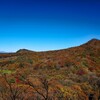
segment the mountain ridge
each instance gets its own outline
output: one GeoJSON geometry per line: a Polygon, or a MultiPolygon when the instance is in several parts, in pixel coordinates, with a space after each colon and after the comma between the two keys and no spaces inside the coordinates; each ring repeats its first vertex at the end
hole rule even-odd
{"type": "MultiPolygon", "coordinates": [[[[27,49],[20,49],[17,51],[16,52],[16,53],[27,52],[51,52],[49,51],[53,52],[51,51],[56,51],[68,49],[76,47],[80,47],[78,46],[74,46],[74,47],[65,48],[56,50],[52,50],[44,51],[35,51],[27,49]]],[[[90,40],[85,43],[84,43],[81,45],[80,46],[85,46],[83,45],[91,44],[95,43],[100,42],[100,40],[98,39],[97,39],[94,38],[90,40]]]]}
{"type": "Polygon", "coordinates": [[[78,46],[77,46],[66,48],[54,50],[40,51],[36,51],[27,49],[23,48],[25,49],[20,49],[15,52],[12,52],[0,51],[0,55],[1,54],[7,53],[5,54],[9,53],[7,54],[12,53],[27,53],[38,52],[36,53],[41,52],[51,52],[56,51],[65,50],[73,48],[76,48],[81,46],[90,45],[94,45],[99,42],[100,42],[100,40],[98,39],[97,39],[94,38],[90,40],[78,46]]]}

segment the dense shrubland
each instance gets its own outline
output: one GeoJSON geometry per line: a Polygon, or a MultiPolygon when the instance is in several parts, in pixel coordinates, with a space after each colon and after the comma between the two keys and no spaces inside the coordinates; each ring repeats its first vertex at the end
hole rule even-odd
{"type": "Polygon", "coordinates": [[[92,40],[87,43],[78,47],[67,49],[55,51],[41,52],[34,52],[26,50],[20,50],[16,53],[10,54],[0,54],[0,100],[92,100],[91,97],[94,100],[99,100],[100,96],[100,41],[98,40],[92,40]]]}

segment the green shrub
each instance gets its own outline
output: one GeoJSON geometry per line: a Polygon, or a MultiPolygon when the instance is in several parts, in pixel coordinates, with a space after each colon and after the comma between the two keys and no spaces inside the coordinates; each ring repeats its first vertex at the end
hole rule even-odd
{"type": "Polygon", "coordinates": [[[10,78],[9,83],[15,83],[15,79],[11,79],[10,78]]]}

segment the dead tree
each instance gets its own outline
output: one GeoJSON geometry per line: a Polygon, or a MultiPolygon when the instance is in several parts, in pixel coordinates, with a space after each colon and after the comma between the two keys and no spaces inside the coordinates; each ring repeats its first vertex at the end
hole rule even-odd
{"type": "Polygon", "coordinates": [[[48,78],[42,77],[38,77],[38,81],[39,80],[41,85],[39,90],[38,86],[34,85],[34,83],[32,83],[32,82],[28,80],[27,83],[29,86],[33,88],[35,92],[39,95],[45,100],[49,100],[49,83],[47,79],[48,78]],[[42,91],[43,90],[45,91],[42,91]]]}
{"type": "MultiPolygon", "coordinates": [[[[24,89],[20,88],[17,83],[13,83],[9,82],[8,78],[7,80],[7,75],[5,74],[1,77],[3,77],[6,83],[6,90],[7,94],[5,98],[5,99],[14,100],[24,100],[24,95],[21,95],[25,92],[24,91],[28,90],[26,88],[24,89]]],[[[2,95],[3,99],[5,95],[3,97],[3,92],[2,95]]]]}

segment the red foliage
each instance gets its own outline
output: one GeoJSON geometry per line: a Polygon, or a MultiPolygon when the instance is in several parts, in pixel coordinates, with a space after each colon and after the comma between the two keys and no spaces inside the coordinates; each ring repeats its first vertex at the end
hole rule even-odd
{"type": "Polygon", "coordinates": [[[96,70],[92,67],[87,68],[91,71],[96,70]]]}
{"type": "Polygon", "coordinates": [[[19,83],[20,81],[18,77],[16,77],[16,83],[19,83]]]}

